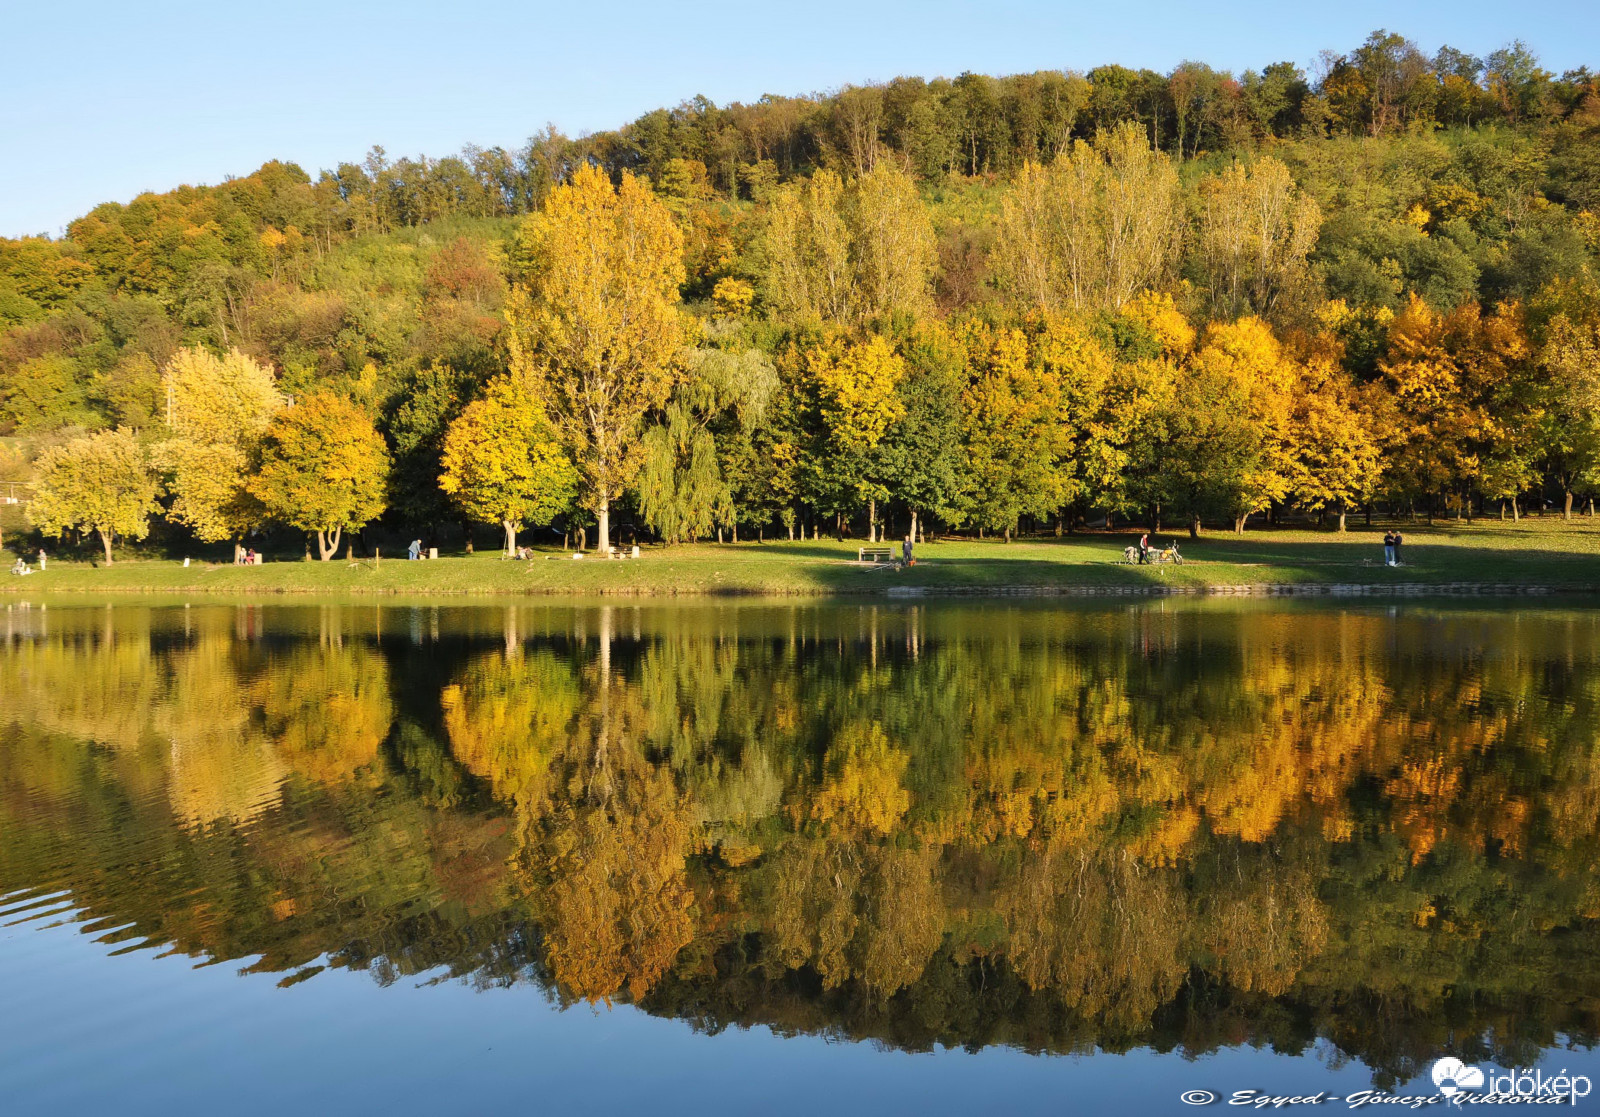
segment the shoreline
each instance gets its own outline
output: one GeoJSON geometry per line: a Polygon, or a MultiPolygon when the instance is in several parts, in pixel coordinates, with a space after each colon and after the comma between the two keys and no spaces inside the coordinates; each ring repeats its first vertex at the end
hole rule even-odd
{"type": "Polygon", "coordinates": [[[1118,585],[1084,583],[995,585],[897,586],[866,588],[730,586],[716,589],[677,589],[641,586],[540,588],[536,587],[509,588],[486,586],[464,588],[414,587],[245,586],[71,585],[32,583],[19,577],[0,591],[13,598],[28,595],[128,596],[269,597],[323,596],[578,599],[587,598],[716,599],[741,598],[849,599],[876,598],[907,600],[938,598],[1169,597],[1505,597],[1600,596],[1600,584],[1576,584],[1468,582],[1351,583],[1292,582],[1118,585]]]}

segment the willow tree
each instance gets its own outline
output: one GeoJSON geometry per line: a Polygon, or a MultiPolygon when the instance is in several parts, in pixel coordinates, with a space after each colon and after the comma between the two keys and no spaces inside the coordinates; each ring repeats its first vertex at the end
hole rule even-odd
{"type": "Polygon", "coordinates": [[[641,434],[645,415],[665,406],[678,375],[673,361],[683,333],[676,304],[685,273],[681,258],[683,238],[668,209],[656,199],[647,183],[625,173],[616,188],[596,167],[585,167],[549,195],[540,214],[530,217],[520,233],[527,269],[508,306],[508,344],[514,374],[526,376],[564,437],[583,481],[583,500],[597,515],[600,552],[610,552],[610,505],[637,473],[643,454],[641,434]]]}
{"type": "Polygon", "coordinates": [[[517,533],[524,523],[546,523],[569,507],[578,478],[537,398],[513,376],[501,376],[490,382],[483,397],[469,405],[450,426],[444,440],[439,485],[469,516],[503,524],[506,555],[515,554],[517,533]]]}
{"type": "Polygon", "coordinates": [[[201,541],[212,543],[233,539],[237,557],[244,534],[265,520],[265,509],[250,493],[246,483],[258,460],[261,438],[272,416],[287,403],[276,387],[271,371],[235,349],[221,358],[199,347],[180,349],[163,371],[166,425],[171,436],[159,447],[158,456],[170,479],[168,486],[173,495],[172,517],[190,526],[201,541]]]}

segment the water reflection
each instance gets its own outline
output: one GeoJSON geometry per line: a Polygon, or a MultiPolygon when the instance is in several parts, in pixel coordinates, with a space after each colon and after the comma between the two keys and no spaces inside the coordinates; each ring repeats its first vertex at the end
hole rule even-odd
{"type": "Polygon", "coordinates": [[[8,608],[0,648],[0,893],[19,920],[31,899],[65,893],[96,932],[304,979],[326,965],[368,969],[380,983],[441,968],[480,984],[533,983],[566,1000],[624,1000],[712,1031],[732,1024],[875,1039],[897,1046],[1012,1044],[1033,1052],[1150,1047],[1198,1052],[1245,1042],[1301,1052],[1323,1038],[1393,1083],[1445,1051],[1512,1065],[1557,1042],[1593,1043],[1600,1004],[1600,892],[1592,870],[1600,831],[1600,613],[1156,603],[1131,608],[802,606],[410,608],[360,605],[8,608]]]}

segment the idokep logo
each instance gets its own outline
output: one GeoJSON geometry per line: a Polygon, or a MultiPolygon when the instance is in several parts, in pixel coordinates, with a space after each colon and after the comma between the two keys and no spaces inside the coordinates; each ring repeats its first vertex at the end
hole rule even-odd
{"type": "Polygon", "coordinates": [[[1466,1065],[1459,1059],[1452,1057],[1444,1057],[1436,1061],[1431,1070],[1431,1078],[1436,1087],[1449,1099],[1465,1091],[1481,1088],[1485,1082],[1485,1076],[1482,1070],[1475,1066],[1466,1065]]]}

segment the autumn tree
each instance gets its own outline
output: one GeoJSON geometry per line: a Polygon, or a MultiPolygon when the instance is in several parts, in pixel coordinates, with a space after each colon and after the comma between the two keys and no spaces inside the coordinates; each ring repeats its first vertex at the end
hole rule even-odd
{"type": "Polygon", "coordinates": [[[1003,198],[994,251],[994,266],[1001,284],[1021,303],[1053,313],[1064,309],[1117,308],[1166,275],[1179,242],[1181,211],[1177,172],[1167,156],[1151,148],[1144,128],[1129,121],[1099,135],[1092,145],[1081,140],[1047,166],[1026,163],[1003,198]]]}
{"type": "Polygon", "coordinates": [[[1026,336],[1018,329],[997,329],[974,321],[961,334],[968,358],[968,382],[962,395],[966,486],[962,501],[964,518],[982,528],[1003,531],[1008,541],[1023,515],[1048,516],[1064,503],[1059,466],[1066,445],[1061,413],[1061,385],[1057,369],[1034,360],[1026,336]]]}
{"type": "Polygon", "coordinates": [[[1193,391],[1179,394],[1196,417],[1203,415],[1213,424],[1206,439],[1185,445],[1177,452],[1202,479],[1200,488],[1206,495],[1190,507],[1191,528],[1208,506],[1230,515],[1236,532],[1242,532],[1249,514],[1261,511],[1288,493],[1291,410],[1298,385],[1298,370],[1265,323],[1254,317],[1212,325],[1189,365],[1185,381],[1193,391]]]}
{"type": "Polygon", "coordinates": [[[1322,218],[1316,201],[1296,187],[1285,164],[1266,155],[1247,165],[1237,162],[1218,174],[1202,179],[1199,189],[1201,208],[1198,249],[1210,283],[1213,306],[1232,317],[1248,310],[1270,315],[1284,293],[1306,275],[1306,257],[1314,245],[1322,218]]]}
{"type": "Polygon", "coordinates": [[[1383,467],[1381,448],[1369,413],[1363,408],[1356,388],[1337,367],[1322,360],[1308,368],[1300,391],[1296,393],[1290,438],[1289,480],[1294,494],[1303,507],[1313,511],[1337,510],[1339,531],[1345,531],[1348,508],[1369,500],[1379,486],[1383,467]]]}
{"type": "Polygon", "coordinates": [[[235,349],[220,358],[201,348],[180,349],[165,368],[162,378],[166,424],[171,436],[161,445],[157,454],[171,476],[168,486],[174,497],[170,515],[190,526],[205,543],[233,539],[237,556],[243,534],[263,522],[265,509],[248,491],[247,480],[259,457],[260,439],[271,417],[286,404],[275,385],[271,371],[235,349]]]}
{"type": "Polygon", "coordinates": [[[676,304],[685,272],[681,260],[682,237],[669,211],[653,195],[648,184],[625,173],[615,188],[600,169],[587,165],[549,195],[541,213],[525,223],[521,235],[528,263],[525,281],[514,292],[507,309],[513,373],[527,376],[566,440],[583,481],[583,501],[597,514],[599,550],[610,552],[610,505],[632,480],[643,458],[642,428],[646,413],[665,405],[678,374],[673,361],[682,334],[676,304]]]}
{"type": "Polygon", "coordinates": [[[852,498],[855,506],[868,505],[868,541],[877,540],[877,504],[890,495],[886,483],[889,471],[876,453],[891,426],[904,415],[905,406],[898,390],[906,375],[905,362],[889,340],[875,333],[862,341],[847,345],[827,344],[815,347],[807,354],[807,373],[815,391],[820,419],[824,430],[828,470],[833,483],[852,498]]]}
{"type": "Polygon", "coordinates": [[[389,456],[384,443],[364,411],[342,396],[317,392],[278,413],[267,426],[262,439],[262,466],[247,488],[274,518],[317,536],[319,557],[325,562],[335,554],[343,531],[357,529],[384,512],[389,456]]]}
{"type": "Polygon", "coordinates": [[[119,535],[141,540],[148,532],[150,517],[160,511],[155,500],[159,487],[144,449],[131,431],[119,429],[80,437],[45,451],[35,463],[34,497],[28,506],[29,520],[49,535],[59,536],[64,530],[95,531],[101,539],[107,564],[113,563],[113,541],[119,535]]]}
{"type": "Polygon", "coordinates": [[[758,262],[764,276],[763,290],[768,303],[781,315],[843,326],[899,312],[917,315],[928,307],[937,250],[932,223],[911,179],[889,161],[883,161],[848,183],[828,169],[820,171],[804,184],[781,187],[770,202],[758,246],[758,262]]]}
{"type": "Polygon", "coordinates": [[[440,488],[470,517],[503,524],[507,556],[516,553],[516,534],[525,523],[547,523],[571,505],[578,477],[540,403],[524,383],[507,374],[490,381],[482,398],[468,405],[446,431],[441,458],[440,488]]]}
{"type": "Polygon", "coordinates": [[[1552,399],[1546,423],[1544,446],[1547,458],[1564,494],[1564,517],[1571,517],[1575,489],[1586,488],[1592,493],[1600,487],[1600,321],[1577,321],[1563,312],[1552,321],[1539,359],[1551,375],[1552,399]]]}

